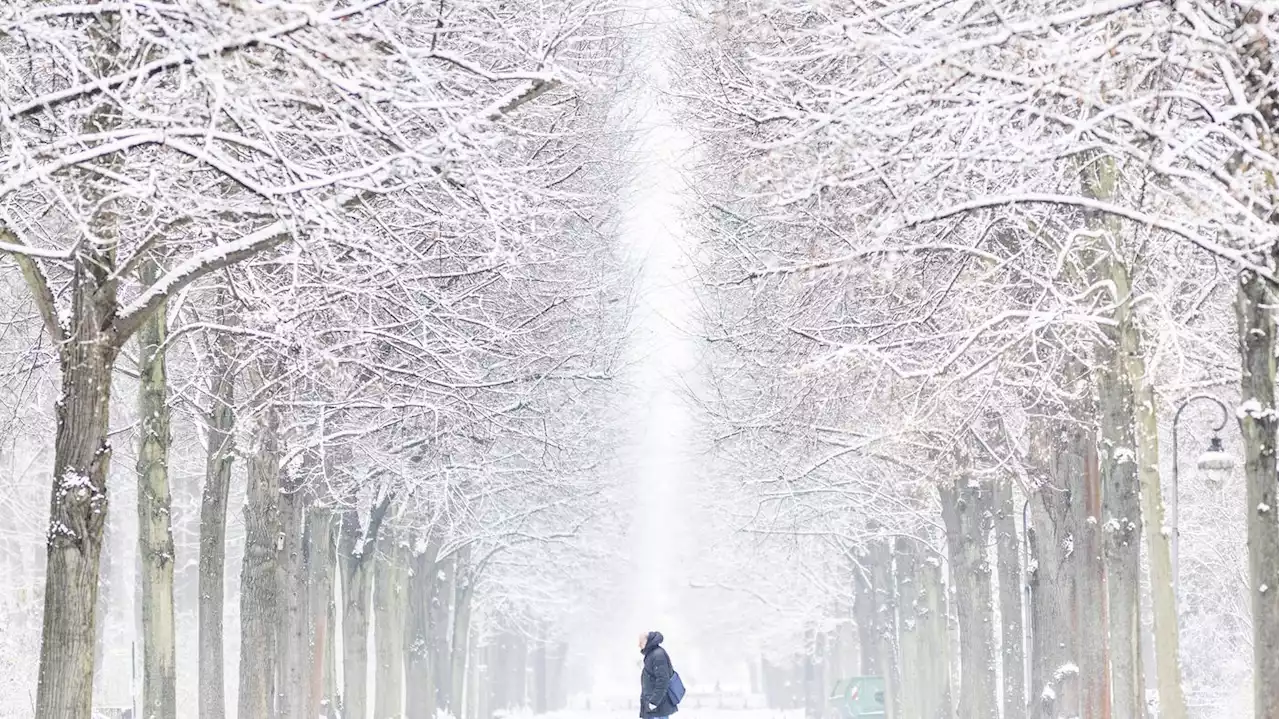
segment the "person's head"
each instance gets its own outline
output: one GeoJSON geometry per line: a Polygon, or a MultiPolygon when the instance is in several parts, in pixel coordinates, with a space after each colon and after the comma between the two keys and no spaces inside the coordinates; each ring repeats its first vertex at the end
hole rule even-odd
{"type": "Polygon", "coordinates": [[[645,632],[641,632],[638,636],[638,647],[643,650],[647,646],[649,633],[645,632]]]}

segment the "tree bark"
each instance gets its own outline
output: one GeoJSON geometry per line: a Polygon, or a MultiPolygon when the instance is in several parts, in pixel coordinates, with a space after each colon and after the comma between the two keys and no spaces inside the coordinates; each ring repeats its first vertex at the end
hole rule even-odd
{"type": "Polygon", "coordinates": [[[1121,349],[1124,354],[1128,380],[1134,388],[1138,471],[1146,537],[1152,599],[1157,681],[1161,719],[1186,719],[1187,711],[1180,673],[1179,629],[1173,585],[1169,538],[1165,525],[1159,464],[1157,411],[1153,387],[1148,376],[1136,327],[1130,324],[1122,339],[1121,349]]]}
{"type": "Polygon", "coordinates": [[[995,533],[1001,626],[1001,652],[1003,687],[1002,693],[1003,715],[1006,719],[1012,719],[1024,714],[1027,707],[1022,596],[1023,586],[1020,556],[1021,550],[1017,530],[1018,508],[1014,500],[1013,485],[1007,476],[997,480],[995,488],[995,533]]]}
{"type": "Polygon", "coordinates": [[[451,650],[451,673],[452,683],[447,709],[453,716],[460,717],[464,708],[471,618],[471,608],[475,578],[473,568],[470,561],[471,551],[469,546],[460,551],[455,566],[455,590],[451,650]]]}
{"type": "Polygon", "coordinates": [[[923,719],[923,703],[927,678],[924,670],[924,658],[929,648],[920,640],[924,635],[921,619],[923,612],[917,563],[918,550],[913,540],[901,537],[895,541],[894,554],[898,624],[898,643],[900,650],[903,686],[910,689],[900,695],[896,708],[896,719],[923,719]]]}
{"type": "Polygon", "coordinates": [[[334,697],[327,689],[332,685],[331,679],[334,671],[333,658],[329,648],[332,632],[335,552],[333,515],[328,509],[312,507],[307,513],[305,537],[304,541],[308,579],[307,579],[308,644],[307,717],[329,716],[334,697]]]}
{"type": "MultiPolygon", "coordinates": [[[[1142,522],[1133,425],[1133,393],[1120,354],[1113,345],[1100,347],[1100,370],[1095,374],[1100,420],[1098,443],[1102,484],[1102,526],[1107,595],[1110,672],[1112,711],[1115,716],[1144,719],[1146,712],[1141,646],[1141,542],[1142,522]]],[[[1127,309],[1115,317],[1121,327],[1129,323],[1127,309]]],[[[1116,281],[1117,290],[1128,296],[1128,283],[1116,281]]],[[[1119,279],[1128,280],[1126,271],[1119,279]]]]}
{"type": "MultiPolygon", "coordinates": [[[[104,667],[104,655],[107,643],[106,628],[110,621],[110,615],[113,605],[112,595],[117,591],[117,580],[113,573],[113,555],[120,553],[113,551],[113,541],[118,545],[116,540],[119,530],[114,527],[110,521],[105,521],[104,525],[103,540],[103,549],[99,572],[99,596],[98,596],[94,662],[95,669],[94,680],[94,703],[101,703],[104,699],[106,674],[100,669],[104,667]]],[[[8,576],[20,577],[25,576],[20,561],[15,567],[6,567],[10,572],[8,576]]]]}
{"type": "Polygon", "coordinates": [[[369,610],[372,581],[371,563],[366,560],[356,509],[343,512],[339,549],[339,563],[342,568],[343,582],[342,586],[343,606],[342,618],[343,646],[342,670],[343,682],[342,701],[343,717],[349,719],[366,719],[368,710],[367,695],[369,610]]]}
{"type": "Polygon", "coordinates": [[[992,523],[992,490],[989,482],[980,482],[973,477],[961,476],[952,486],[942,485],[941,490],[944,522],[947,530],[951,575],[955,590],[961,649],[961,676],[959,714],[974,719],[999,719],[995,682],[994,626],[991,567],[986,555],[992,523]]]}
{"type": "Polygon", "coordinates": [[[921,658],[925,667],[922,687],[921,716],[925,719],[951,719],[954,715],[951,688],[951,655],[947,624],[946,588],[943,581],[942,564],[935,556],[930,556],[918,564],[924,613],[922,618],[923,632],[921,639],[922,651],[928,650],[921,658]]]}
{"type": "Polygon", "coordinates": [[[375,624],[376,690],[374,712],[375,719],[404,719],[404,639],[406,632],[406,608],[407,576],[404,565],[404,551],[394,541],[380,540],[382,547],[375,569],[374,607],[375,611],[375,624]]]}
{"type": "Polygon", "coordinates": [[[860,673],[864,676],[881,676],[881,667],[876,630],[876,596],[871,554],[864,548],[855,553],[855,565],[853,569],[854,593],[854,613],[857,629],[860,660],[860,673]]]}
{"type": "Polygon", "coordinates": [[[1092,443],[1092,438],[1080,424],[1043,416],[1032,424],[1030,468],[1033,473],[1034,489],[1030,497],[1031,525],[1027,538],[1032,558],[1028,574],[1029,604],[1027,615],[1031,623],[1031,651],[1030,716],[1045,719],[1079,716],[1079,669],[1078,646],[1073,621],[1078,616],[1076,584],[1080,569],[1075,545],[1081,532],[1077,524],[1081,515],[1072,509],[1074,503],[1081,501],[1077,490],[1083,482],[1086,443],[1092,443]]]}
{"type": "Polygon", "coordinates": [[[899,661],[896,613],[895,588],[892,578],[892,553],[887,541],[877,540],[872,543],[870,550],[875,591],[875,626],[879,660],[886,686],[886,707],[889,716],[897,716],[897,708],[902,694],[901,665],[899,661]]]}
{"type": "Polygon", "coordinates": [[[1076,524],[1080,529],[1076,550],[1079,569],[1076,586],[1079,595],[1076,604],[1077,613],[1075,625],[1078,636],[1080,681],[1080,716],[1084,719],[1108,719],[1110,715],[1110,685],[1106,656],[1107,642],[1105,609],[1107,601],[1104,583],[1102,530],[1099,518],[1101,514],[1101,493],[1096,443],[1086,441],[1085,470],[1082,478],[1083,500],[1072,504],[1077,515],[1076,524]]]}
{"type": "MultiPolygon", "coordinates": [[[[1097,343],[1098,370],[1094,374],[1099,423],[1096,454],[1101,476],[1097,488],[1101,506],[1090,514],[1101,524],[1087,527],[1091,554],[1096,540],[1102,545],[1106,617],[1102,657],[1085,657],[1087,663],[1101,662],[1110,669],[1101,687],[1103,706],[1096,708],[1089,697],[1098,695],[1099,688],[1090,685],[1094,670],[1084,670],[1084,716],[1108,715],[1114,710],[1119,717],[1146,717],[1138,633],[1140,625],[1140,535],[1142,525],[1135,457],[1133,387],[1128,376],[1121,347],[1126,337],[1135,338],[1130,272],[1123,251],[1123,227],[1118,217],[1109,214],[1090,212],[1085,214],[1091,226],[1100,231],[1095,250],[1087,254],[1087,265],[1093,269],[1086,280],[1089,284],[1110,283],[1115,307],[1111,314],[1116,323],[1100,327],[1104,340],[1097,343]],[[1095,527],[1100,527],[1101,535],[1096,537],[1095,527]]],[[[1099,154],[1081,168],[1084,191],[1101,201],[1115,201],[1119,179],[1115,158],[1099,154]]],[[[1092,607],[1099,597],[1093,593],[1081,598],[1084,607],[1092,607]]],[[[1084,636],[1082,646],[1087,650],[1098,637],[1084,636]]]]}
{"type": "MultiPolygon", "coordinates": [[[[1237,300],[1238,333],[1242,365],[1240,427],[1244,440],[1246,489],[1248,557],[1253,628],[1253,693],[1255,718],[1280,717],[1280,577],[1280,525],[1277,521],[1277,433],[1278,429],[1276,395],[1277,348],[1276,323],[1277,292],[1262,278],[1247,272],[1241,276],[1237,300]]],[[[1276,247],[1273,243],[1268,262],[1273,269],[1277,267],[1276,247]]]]}
{"type": "MultiPolygon", "coordinates": [[[[164,343],[167,335],[167,311],[163,305],[139,327],[139,386],[138,405],[140,439],[137,460],[138,490],[138,543],[143,669],[142,716],[148,719],[174,719],[176,715],[176,663],[174,609],[174,547],[171,524],[171,498],[168,469],[168,458],[171,438],[164,343]]],[[[140,270],[140,281],[147,287],[160,277],[162,270],[154,260],[145,260],[140,270]]]]}
{"type": "MultiPolygon", "coordinates": [[[[232,371],[234,341],[230,334],[220,334],[211,353],[211,402],[207,413],[208,445],[200,519],[200,545],[198,591],[198,618],[199,636],[198,659],[198,702],[200,719],[226,719],[225,703],[223,618],[225,598],[224,584],[227,507],[234,453],[234,382],[232,371]]],[[[227,324],[225,305],[228,299],[226,290],[219,290],[215,297],[217,323],[227,324]]]]}
{"type": "Polygon", "coordinates": [[[92,701],[97,594],[104,525],[108,508],[106,482],[111,451],[108,435],[111,372],[118,351],[112,336],[99,329],[109,325],[115,306],[115,284],[110,275],[113,261],[87,249],[75,255],[71,293],[73,324],[59,350],[61,397],[55,406],[56,428],[54,472],[46,550],[47,555],[42,638],[36,716],[72,719],[89,719],[92,701]]]}
{"type": "Polygon", "coordinates": [[[436,703],[435,680],[432,670],[432,648],[434,644],[433,632],[438,630],[433,621],[433,603],[438,601],[437,590],[439,586],[437,560],[439,542],[429,542],[425,550],[412,556],[407,598],[408,606],[406,629],[404,637],[406,664],[407,699],[406,704],[408,719],[434,719],[436,703]]]}
{"type": "Polygon", "coordinates": [[[51,501],[38,697],[37,716],[88,719],[91,707],[93,678],[93,657],[101,541],[107,509],[106,480],[111,448],[107,442],[109,389],[115,351],[102,336],[84,339],[72,338],[62,349],[62,397],[56,408],[55,478],[51,501]]]}
{"type": "MultiPolygon", "coordinates": [[[[116,252],[121,219],[119,202],[99,189],[96,173],[85,172],[86,188],[83,206],[94,208],[86,221],[95,241],[78,243],[69,261],[71,276],[65,315],[59,312],[40,267],[30,258],[15,256],[58,353],[62,392],[55,406],[56,434],[49,520],[46,541],[45,594],[35,716],[63,719],[90,719],[92,708],[96,614],[103,534],[108,510],[107,479],[111,450],[108,434],[112,370],[124,337],[114,329],[117,301],[116,252]]],[[[91,61],[100,77],[113,73],[124,55],[120,48],[120,18],[110,13],[96,21],[90,29],[95,51],[91,61]]],[[[84,130],[89,133],[106,133],[118,126],[115,109],[106,100],[88,113],[84,130]]],[[[119,158],[101,160],[98,168],[110,170],[119,158]]]]}
{"type": "Polygon", "coordinates": [[[278,657],[278,680],[276,688],[276,716],[280,719],[315,719],[316,713],[308,714],[310,692],[308,672],[311,662],[309,595],[308,587],[310,575],[306,561],[306,501],[301,482],[291,477],[280,497],[282,530],[280,558],[281,570],[281,615],[278,657]]]}
{"type": "Polygon", "coordinates": [[[343,644],[343,687],[342,706],[344,719],[365,719],[368,715],[368,647],[374,556],[380,526],[390,503],[389,495],[372,509],[368,529],[362,534],[357,509],[348,509],[342,515],[339,545],[339,564],[342,568],[343,615],[342,620],[343,644]]]}
{"type": "Polygon", "coordinates": [[[279,409],[270,401],[262,410],[255,432],[255,447],[249,463],[247,500],[245,510],[246,541],[241,576],[241,651],[239,681],[238,719],[268,719],[272,717],[280,600],[279,540],[281,533],[280,482],[279,409]]]}
{"type": "Polygon", "coordinates": [[[454,600],[456,593],[454,589],[458,572],[458,558],[455,554],[436,564],[440,576],[433,591],[433,597],[431,607],[431,655],[435,692],[435,707],[437,711],[450,706],[450,695],[452,688],[452,671],[451,650],[452,634],[450,620],[454,600]]]}
{"type": "Polygon", "coordinates": [[[536,636],[533,660],[534,688],[534,701],[533,706],[535,715],[543,715],[549,712],[547,671],[548,659],[547,639],[544,632],[540,628],[536,636]]]}
{"type": "Polygon", "coordinates": [[[804,714],[807,719],[821,719],[824,713],[825,696],[822,685],[822,665],[824,650],[824,635],[810,622],[805,629],[805,652],[803,658],[804,714]]]}

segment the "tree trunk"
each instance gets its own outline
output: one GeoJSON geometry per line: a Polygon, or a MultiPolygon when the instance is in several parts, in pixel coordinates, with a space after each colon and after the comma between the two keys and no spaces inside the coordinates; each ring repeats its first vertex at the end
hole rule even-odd
{"type": "Polygon", "coordinates": [[[871,553],[861,548],[855,554],[855,565],[853,569],[854,591],[854,613],[857,629],[860,660],[859,669],[862,676],[881,676],[881,665],[876,630],[876,595],[874,583],[874,571],[871,553]]]}
{"type": "Polygon", "coordinates": [[[108,510],[106,482],[111,451],[108,438],[111,373],[117,350],[111,337],[98,329],[108,325],[115,306],[113,281],[108,277],[112,263],[76,254],[72,292],[74,326],[69,329],[68,338],[59,348],[62,396],[55,406],[56,424],[54,475],[46,549],[47,555],[43,623],[36,716],[64,719],[89,719],[92,701],[97,597],[104,524],[108,510]]]}
{"type": "MultiPolygon", "coordinates": [[[[29,257],[14,255],[58,353],[62,392],[55,406],[56,433],[49,522],[46,538],[45,594],[36,704],[37,718],[90,719],[92,708],[95,641],[97,637],[97,603],[104,529],[108,512],[107,479],[111,452],[108,431],[112,372],[123,338],[113,325],[117,311],[116,250],[120,225],[120,203],[97,183],[97,172],[118,167],[119,156],[99,159],[96,170],[83,172],[85,188],[82,206],[93,208],[85,221],[94,242],[77,243],[69,260],[71,279],[65,290],[68,304],[61,313],[39,265],[29,257]]],[[[89,29],[94,51],[90,62],[99,78],[116,73],[125,54],[120,47],[121,20],[117,13],[98,17],[89,29]]],[[[118,112],[106,99],[86,114],[85,133],[106,133],[118,128],[118,112]]]]}
{"type": "MultiPolygon", "coordinates": [[[[1237,301],[1238,330],[1242,365],[1240,426],[1245,446],[1248,556],[1253,629],[1254,717],[1280,717],[1280,581],[1280,526],[1277,522],[1277,431],[1276,376],[1277,364],[1276,309],[1278,300],[1276,291],[1262,278],[1246,271],[1241,277],[1237,301]]],[[[1273,270],[1277,267],[1275,244],[1270,249],[1269,263],[1273,270]]]]}
{"type": "Polygon", "coordinates": [[[1033,568],[1030,580],[1030,619],[1032,626],[1031,716],[1049,719],[1078,716],[1078,675],[1075,638],[1071,626],[1076,598],[1073,547],[1075,534],[1074,517],[1070,509],[1070,490],[1056,487],[1046,482],[1032,497],[1031,530],[1028,540],[1031,544],[1033,568]]]}
{"type": "Polygon", "coordinates": [[[307,611],[309,615],[308,628],[309,643],[307,656],[309,661],[306,711],[308,719],[320,716],[329,716],[334,697],[331,692],[326,691],[332,684],[331,680],[334,669],[332,654],[329,649],[332,632],[335,552],[333,515],[326,508],[312,508],[307,512],[305,537],[304,541],[308,579],[307,611]]]}
{"type": "MultiPolygon", "coordinates": [[[[225,598],[224,583],[227,506],[234,452],[234,383],[232,372],[234,341],[229,334],[221,334],[211,353],[211,403],[207,414],[208,432],[208,450],[200,516],[200,545],[198,591],[198,616],[199,636],[198,659],[198,702],[200,719],[226,719],[225,703],[223,618],[225,598]]],[[[215,298],[218,322],[225,325],[227,293],[220,289],[215,298]]]]}
{"type": "Polygon", "coordinates": [[[474,576],[473,569],[470,565],[470,547],[463,550],[455,566],[455,596],[454,603],[451,651],[451,677],[453,683],[450,692],[450,700],[447,706],[449,712],[456,717],[461,717],[465,702],[466,674],[468,663],[471,611],[471,602],[473,594],[474,576]]]}
{"type": "Polygon", "coordinates": [[[534,700],[533,707],[535,715],[543,715],[549,712],[547,673],[548,655],[547,639],[540,629],[535,640],[535,646],[533,660],[534,688],[534,700]]]}
{"type": "Polygon", "coordinates": [[[955,716],[952,705],[951,684],[951,655],[948,638],[946,592],[943,581],[942,564],[936,557],[931,556],[918,564],[924,613],[922,617],[921,658],[925,667],[922,687],[921,716],[925,719],[950,719],[955,716]]]}
{"type": "Polygon", "coordinates": [[[458,557],[454,555],[436,563],[439,578],[435,582],[431,607],[431,655],[435,692],[435,707],[437,711],[450,706],[450,693],[453,685],[452,678],[451,644],[452,636],[450,620],[454,599],[456,595],[454,589],[458,572],[458,557]]]}
{"type": "Polygon", "coordinates": [[[941,487],[943,514],[947,532],[952,581],[954,585],[960,636],[961,655],[960,716],[975,719],[999,719],[995,682],[994,619],[992,609],[992,585],[991,568],[987,558],[987,549],[992,520],[992,491],[989,483],[981,483],[972,477],[962,476],[953,485],[941,487]]]}
{"type": "MultiPolygon", "coordinates": [[[[1100,605],[1106,609],[1104,622],[1096,623],[1090,613],[1082,627],[1084,717],[1109,716],[1113,706],[1120,717],[1142,717],[1146,714],[1137,637],[1139,614],[1140,530],[1141,523],[1135,456],[1133,392],[1120,348],[1126,337],[1136,340],[1137,329],[1133,324],[1131,281],[1123,250],[1124,229],[1118,216],[1099,212],[1087,212],[1090,225],[1101,233],[1087,261],[1092,270],[1086,280],[1087,284],[1109,283],[1113,293],[1115,324],[1100,327],[1106,340],[1096,345],[1100,369],[1094,374],[1100,423],[1095,452],[1101,477],[1096,486],[1090,481],[1086,498],[1093,523],[1085,525],[1088,550],[1081,605],[1086,610],[1100,605]],[[1095,550],[1101,550],[1106,588],[1096,586],[1093,564],[1095,550]],[[1097,669],[1108,674],[1099,678],[1097,669]]],[[[1119,178],[1114,157],[1098,155],[1082,166],[1082,183],[1086,192],[1101,201],[1115,201],[1119,178]]]]}
{"type": "Polygon", "coordinates": [[[357,509],[346,510],[342,516],[338,553],[343,579],[343,616],[342,621],[343,643],[343,677],[342,716],[346,719],[365,719],[368,715],[368,649],[370,610],[376,544],[382,520],[389,508],[392,497],[388,494],[371,511],[368,526],[362,534],[357,509]]]}
{"type": "Polygon", "coordinates": [[[1013,485],[1008,477],[1003,477],[996,482],[996,495],[995,533],[1001,624],[1001,651],[1003,686],[1003,717],[1013,719],[1025,714],[1027,704],[1026,689],[1022,595],[1023,587],[1020,556],[1021,549],[1017,531],[1018,508],[1014,500],[1013,485]]]}
{"type": "Polygon", "coordinates": [[[371,593],[372,589],[372,559],[367,542],[363,540],[357,510],[350,509],[343,512],[339,549],[339,563],[342,568],[343,582],[342,590],[343,600],[342,628],[343,648],[342,670],[343,680],[342,705],[344,719],[366,719],[368,715],[368,647],[371,593]]]}
{"type": "Polygon", "coordinates": [[[924,715],[922,704],[925,694],[924,658],[928,649],[920,640],[924,633],[921,623],[922,608],[917,562],[918,551],[913,540],[901,537],[895,541],[894,549],[898,624],[898,642],[900,649],[903,686],[910,689],[901,693],[897,702],[895,719],[922,719],[924,715]]]}
{"type": "Polygon", "coordinates": [[[1148,553],[1148,561],[1152,599],[1157,681],[1161,719],[1187,719],[1187,710],[1181,682],[1178,620],[1173,585],[1169,538],[1165,525],[1159,465],[1157,410],[1153,388],[1148,377],[1136,328],[1130,324],[1122,336],[1121,348],[1126,358],[1127,377],[1134,388],[1138,470],[1148,553]]]}
{"type": "MultiPolygon", "coordinates": [[[[113,574],[113,556],[120,552],[113,552],[113,543],[118,545],[116,538],[119,531],[109,520],[104,522],[103,547],[99,571],[99,593],[98,597],[94,661],[95,670],[94,679],[94,704],[101,704],[104,700],[107,673],[103,672],[105,651],[108,640],[106,636],[106,628],[110,621],[111,610],[114,605],[112,596],[117,589],[117,581],[113,574]]],[[[5,576],[18,577],[25,577],[20,560],[16,566],[4,568],[9,571],[5,576]]],[[[9,627],[17,627],[13,623],[9,627]]]]}
{"type": "Polygon", "coordinates": [[[824,636],[811,622],[805,629],[805,651],[802,659],[804,696],[804,716],[808,719],[821,719],[824,713],[824,694],[822,686],[822,665],[824,636]]]}
{"type": "Polygon", "coordinates": [[[404,550],[391,541],[382,540],[382,549],[375,568],[374,606],[375,610],[375,625],[376,689],[374,719],[404,719],[404,639],[406,631],[406,607],[407,577],[404,565],[404,550]]]}
{"type": "Polygon", "coordinates": [[[311,647],[309,625],[309,578],[304,541],[306,534],[306,501],[300,480],[289,481],[280,497],[282,530],[280,558],[281,566],[281,615],[278,657],[278,681],[276,689],[276,715],[281,719],[315,719],[316,713],[309,714],[309,692],[308,669],[311,664],[311,647]]]}
{"type": "Polygon", "coordinates": [[[1107,599],[1103,582],[1104,573],[1101,524],[1098,519],[1101,513],[1101,498],[1096,443],[1086,442],[1085,471],[1082,478],[1083,500],[1073,503],[1073,509],[1077,514],[1076,525],[1080,530],[1075,548],[1079,569],[1076,586],[1079,595],[1075,606],[1078,612],[1075,623],[1077,635],[1080,677],[1081,719],[1107,719],[1110,715],[1109,680],[1106,656],[1107,641],[1105,612],[1107,599]]]}
{"type": "MultiPolygon", "coordinates": [[[[1133,425],[1133,396],[1121,355],[1114,346],[1102,346],[1100,350],[1101,370],[1095,373],[1100,420],[1098,443],[1102,483],[1102,524],[1107,595],[1111,693],[1114,716],[1143,719],[1146,715],[1140,640],[1141,536],[1142,522],[1133,425]]],[[[1128,295],[1127,271],[1116,282],[1117,291],[1128,295]]],[[[1129,321],[1127,309],[1116,316],[1119,326],[1127,325],[1129,321]]]]}
{"type": "MultiPolygon", "coordinates": [[[[1081,501],[1088,456],[1094,443],[1093,432],[1083,423],[1054,418],[1063,414],[1060,408],[1037,407],[1038,417],[1032,422],[1028,468],[1033,474],[1034,488],[1029,499],[1031,526],[1026,537],[1032,558],[1028,579],[1028,618],[1031,623],[1031,716],[1049,719],[1079,716],[1080,699],[1079,686],[1080,660],[1076,621],[1079,616],[1077,584],[1082,571],[1081,526],[1085,511],[1074,509],[1081,501]]],[[[1075,379],[1065,372],[1061,386],[1072,386],[1075,379]]],[[[1073,414],[1087,414],[1076,407],[1073,414]]]]}
{"type": "MultiPolygon", "coordinates": [[[[174,547],[171,524],[171,502],[168,471],[168,459],[171,437],[164,344],[167,332],[167,312],[163,306],[143,323],[138,332],[139,352],[139,387],[138,404],[140,440],[137,459],[138,491],[137,496],[140,609],[142,622],[143,689],[141,711],[145,719],[174,719],[176,715],[176,674],[174,600],[174,547]]],[[[147,287],[161,276],[161,268],[152,259],[142,263],[139,280],[147,287]]]]}
{"type": "Polygon", "coordinates": [[[247,500],[245,510],[245,548],[241,577],[241,649],[239,683],[239,719],[268,719],[272,718],[280,597],[279,541],[281,532],[280,483],[279,409],[270,402],[262,411],[255,433],[255,449],[249,463],[247,500]]]}
{"type": "Polygon", "coordinates": [[[406,657],[407,719],[434,719],[436,703],[435,680],[432,670],[432,648],[434,644],[433,632],[438,631],[438,626],[433,623],[433,603],[438,600],[437,594],[439,569],[436,561],[439,548],[438,542],[430,542],[424,551],[413,555],[407,595],[408,610],[404,643],[404,652],[406,657]]]}
{"type": "Polygon", "coordinates": [[[873,585],[875,589],[875,628],[878,658],[885,682],[887,714],[897,717],[897,708],[901,693],[901,669],[898,654],[895,589],[892,577],[892,551],[885,540],[875,540],[870,549],[873,585]]]}
{"type": "Polygon", "coordinates": [[[465,671],[466,680],[462,687],[465,698],[458,716],[464,719],[479,719],[480,715],[479,710],[479,683],[482,678],[476,634],[468,632],[465,671]]]}

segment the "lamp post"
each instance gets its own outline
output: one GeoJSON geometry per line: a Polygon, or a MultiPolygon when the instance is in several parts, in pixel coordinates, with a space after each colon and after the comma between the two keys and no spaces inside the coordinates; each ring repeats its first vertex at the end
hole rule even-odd
{"type": "Polygon", "coordinates": [[[1175,412],[1172,427],[1173,470],[1172,475],[1172,492],[1170,506],[1170,516],[1172,532],[1171,543],[1171,559],[1175,599],[1178,595],[1179,575],[1179,538],[1178,519],[1179,481],[1178,424],[1183,411],[1193,402],[1199,400],[1207,400],[1217,405],[1221,414],[1220,420],[1214,428],[1209,447],[1198,459],[1197,465],[1200,469],[1211,470],[1230,470],[1234,465],[1234,459],[1223,450],[1222,440],[1219,433],[1225,428],[1230,416],[1230,411],[1222,401],[1212,395],[1204,394],[1196,394],[1188,397],[1179,404],[1175,412]]]}

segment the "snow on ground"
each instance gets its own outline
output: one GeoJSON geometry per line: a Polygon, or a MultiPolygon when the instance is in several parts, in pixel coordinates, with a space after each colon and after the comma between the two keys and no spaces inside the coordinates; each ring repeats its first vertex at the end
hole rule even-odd
{"type": "MultiPolygon", "coordinates": [[[[803,719],[804,710],[742,709],[726,709],[686,707],[682,706],[678,714],[679,719],[803,719]]],[[[510,719],[636,719],[636,711],[632,709],[576,709],[549,713],[535,717],[531,714],[522,715],[516,714],[510,715],[510,719]]]]}

